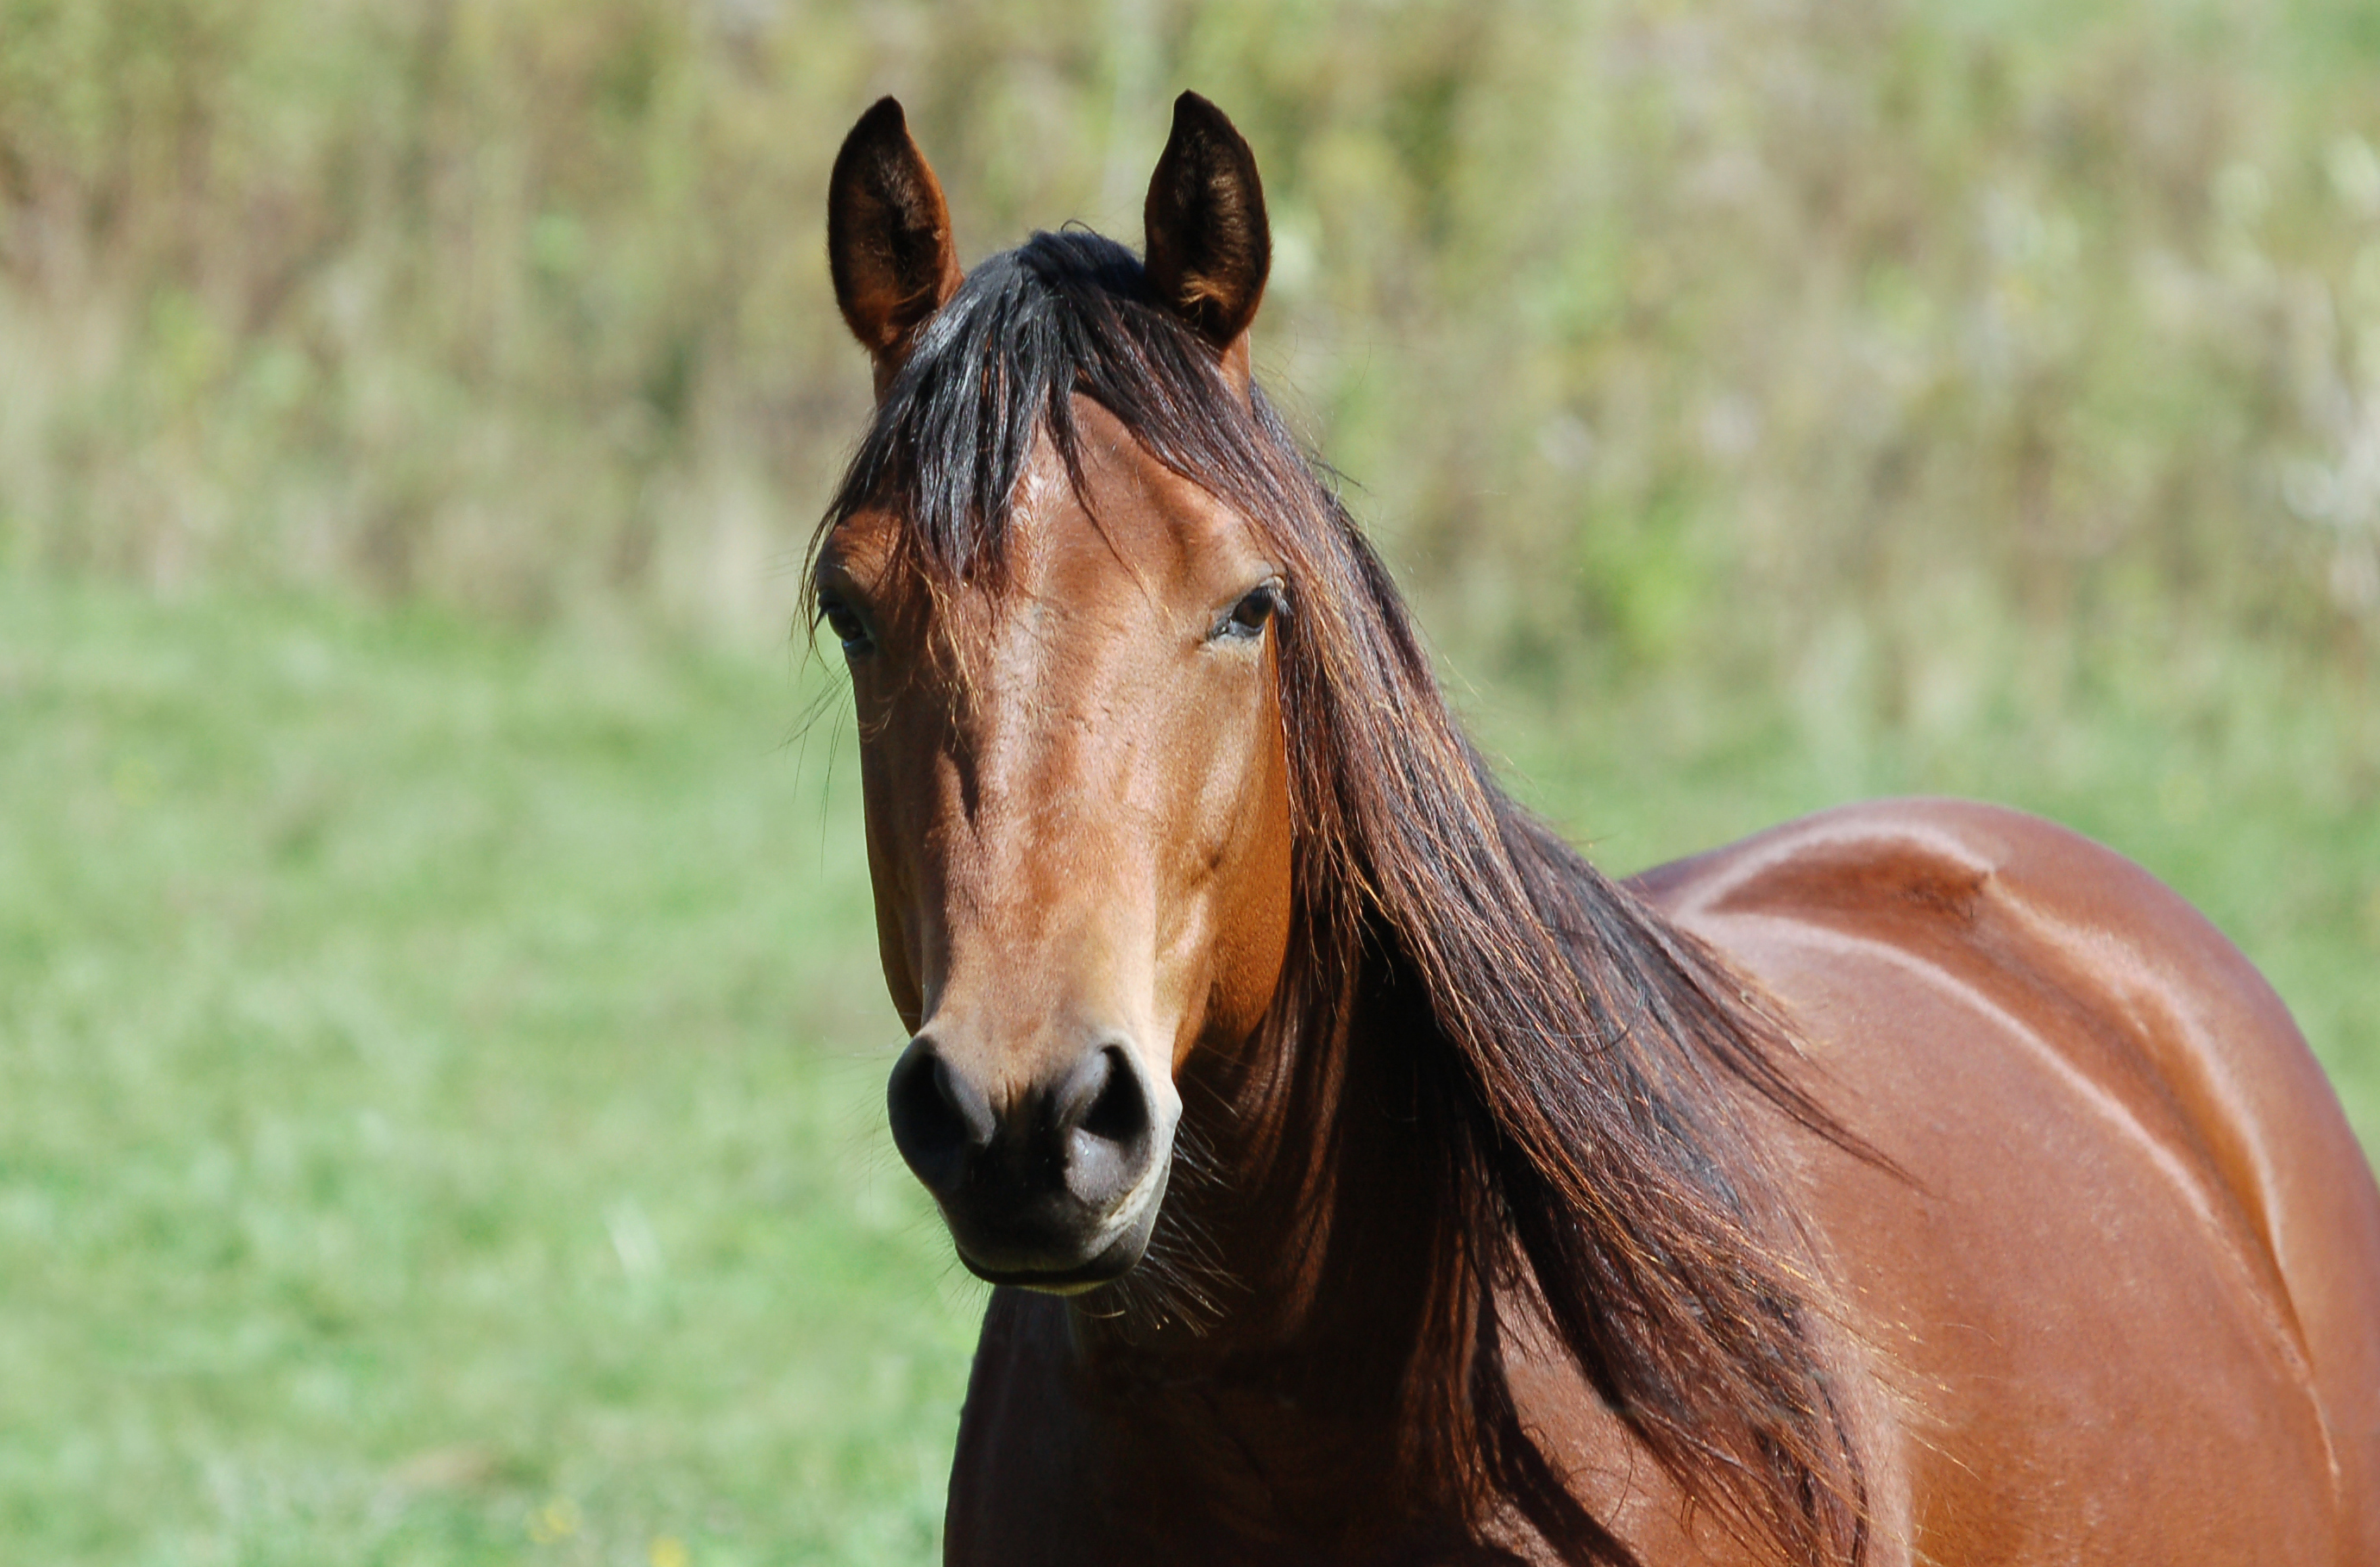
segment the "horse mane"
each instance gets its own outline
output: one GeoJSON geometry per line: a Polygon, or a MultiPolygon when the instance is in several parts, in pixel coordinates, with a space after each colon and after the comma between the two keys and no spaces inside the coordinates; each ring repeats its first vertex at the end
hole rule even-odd
{"type": "Polygon", "coordinates": [[[1776,1011],[1706,948],[1593,867],[1506,795],[1447,708],[1403,601],[1319,464],[1307,457],[1260,389],[1243,398],[1218,371],[1212,350],[1154,300],[1133,253],[1096,234],[1044,233],[978,267],[933,320],[891,383],[825,516],[820,537],[862,506],[895,509],[913,564],[939,584],[997,581],[1004,566],[1012,495],[1042,433],[1083,488],[1075,395],[1102,404],[1161,464],[1235,506],[1279,553],[1288,589],[1278,626],[1281,698],[1290,764],[1297,929],[1291,965],[1258,1052],[1275,1059],[1273,1098],[1293,1096],[1298,1076],[1342,1073],[1354,1000],[1402,997],[1400,1040],[1424,1153],[1445,1175],[1435,1254],[1444,1274],[1420,1306],[1408,1410],[1416,1475],[1451,1476],[1476,1546],[1509,1561],[1496,1536],[1515,1513],[1570,1561],[1634,1564],[1626,1546],[1574,1500],[1524,1425],[1503,1371],[1502,1336],[1524,1330],[1554,1342],[1688,1498],[1794,1563],[1858,1563],[1867,1554],[1866,1477],[1817,1342],[1837,1309],[1777,1198],[1775,1176],[1737,1107],[1754,1101],[1857,1152],[1860,1146],[1793,1078],[1798,1045],[1776,1011]]]}

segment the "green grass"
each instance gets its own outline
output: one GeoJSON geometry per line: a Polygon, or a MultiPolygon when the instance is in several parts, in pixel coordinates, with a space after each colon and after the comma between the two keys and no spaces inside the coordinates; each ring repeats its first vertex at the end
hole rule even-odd
{"type": "Polygon", "coordinates": [[[249,598],[161,609],[125,590],[0,589],[0,1533],[12,1561],[204,1563],[638,1561],[676,1539],[700,1562],[929,1560],[975,1313],[935,1221],[876,1130],[884,1043],[899,1039],[876,975],[852,802],[822,787],[828,725],[789,746],[809,692],[791,655],[736,662],[581,636],[505,640],[440,622],[249,598]]]}
{"type": "MultiPolygon", "coordinates": [[[[795,740],[823,678],[784,649],[703,652],[599,626],[528,636],[316,601],[228,595],[163,604],[128,589],[0,577],[0,1534],[11,1560],[64,1563],[608,1562],[922,1562],[934,1558],[942,1476],[979,1299],[888,1146],[876,1106],[893,1024],[875,968],[843,710],[795,740]]],[[[1776,688],[1618,686],[1591,699],[1472,698],[1536,798],[1624,870],[1812,807],[1881,790],[1939,787],[2045,808],[2136,855],[2214,914],[2280,984],[2346,1090],[2367,1141],[2380,1136],[2380,826],[2372,725],[2338,682],[2240,649],[2076,669],[2002,649],[2011,671],[1877,719],[1858,648],[1776,688]]]]}

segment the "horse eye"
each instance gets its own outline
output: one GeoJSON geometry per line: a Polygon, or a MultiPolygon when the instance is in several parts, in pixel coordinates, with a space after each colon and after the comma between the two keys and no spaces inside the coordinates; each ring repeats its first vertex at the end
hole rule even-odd
{"type": "Polygon", "coordinates": [[[868,651],[872,644],[864,624],[855,611],[838,598],[822,594],[818,601],[819,613],[837,638],[847,655],[856,655],[868,651]]]}
{"type": "Polygon", "coordinates": [[[1228,638],[1252,638],[1259,636],[1279,607],[1279,589],[1276,584],[1265,583],[1252,589],[1239,601],[1215,632],[1215,637],[1228,638]]]}

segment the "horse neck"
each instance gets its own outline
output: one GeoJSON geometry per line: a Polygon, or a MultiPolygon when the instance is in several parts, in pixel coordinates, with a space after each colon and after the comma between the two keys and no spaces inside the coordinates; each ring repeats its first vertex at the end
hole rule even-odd
{"type": "Polygon", "coordinates": [[[1236,1558],[1251,1561],[1372,1558],[1388,1539],[1466,1541],[1478,1500],[1467,1492],[1475,1471],[1424,1445],[1447,1435],[1446,1411],[1467,1404],[1475,1304],[1463,1260],[1463,1206],[1429,1146],[1432,1126],[1408,1067],[1419,1045],[1404,997],[1362,975],[1331,1005],[1305,1010],[1340,1020],[1328,1036],[1184,1075],[1185,1117],[1212,1167],[1168,1192],[1166,1222],[1196,1233],[1211,1282],[1212,1313],[1162,1316],[1084,1295],[1072,1316],[1083,1393],[1105,1411],[1120,1464],[1203,1500],[1227,1499],[1236,1558]]]}

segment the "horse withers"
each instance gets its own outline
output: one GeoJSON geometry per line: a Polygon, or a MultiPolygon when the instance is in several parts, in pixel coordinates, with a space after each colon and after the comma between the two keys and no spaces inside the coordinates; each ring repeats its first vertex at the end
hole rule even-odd
{"type": "Polygon", "coordinates": [[[990,1295],[952,1475],[945,1549],[953,1563],[2292,1563],[2380,1562],[2380,1195],[2325,1079],[2272,990],[2206,922],[2136,867],[2048,823],[1982,805],[1912,800],[1842,808],[1614,884],[1509,799],[1451,717],[1388,574],[1253,380],[1248,346],[1270,254],[1262,188],[1248,146],[1214,106],[1185,93],[1149,189],[1141,256],[1084,231],[1045,234],[964,272],[940,188],[889,98],[862,116],[834,164],[828,243],[839,305],[875,363],[876,413],[819,536],[813,590],[853,681],[882,968],[910,1039],[888,1086],[892,1133],[990,1295]]]}

